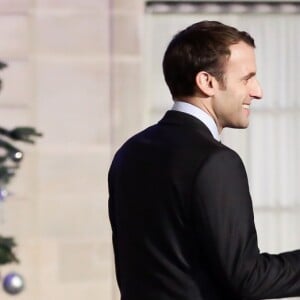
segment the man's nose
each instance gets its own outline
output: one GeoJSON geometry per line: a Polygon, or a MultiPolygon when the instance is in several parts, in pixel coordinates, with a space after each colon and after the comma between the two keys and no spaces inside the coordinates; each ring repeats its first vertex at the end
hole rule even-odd
{"type": "Polygon", "coordinates": [[[255,99],[261,99],[263,96],[263,92],[261,87],[258,81],[257,80],[253,83],[253,87],[252,85],[250,92],[250,96],[255,99]]]}

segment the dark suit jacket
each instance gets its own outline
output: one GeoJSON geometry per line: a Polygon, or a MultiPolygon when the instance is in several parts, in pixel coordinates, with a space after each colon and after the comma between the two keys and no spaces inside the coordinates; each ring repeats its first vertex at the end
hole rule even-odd
{"type": "Polygon", "coordinates": [[[113,241],[117,278],[122,300],[193,300],[226,299],[230,300],[276,298],[292,296],[300,296],[300,250],[273,255],[260,252],[257,245],[257,238],[253,215],[253,211],[246,172],[239,156],[232,150],[215,140],[205,125],[193,116],[180,112],[168,111],[160,122],[129,139],[116,154],[112,163],[109,174],[109,211],[113,234],[113,241]]]}

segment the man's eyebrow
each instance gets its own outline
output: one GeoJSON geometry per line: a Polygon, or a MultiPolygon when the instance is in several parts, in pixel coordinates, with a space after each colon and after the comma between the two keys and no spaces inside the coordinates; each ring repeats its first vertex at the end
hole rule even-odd
{"type": "Polygon", "coordinates": [[[247,80],[255,76],[256,74],[256,72],[250,72],[250,73],[242,77],[242,80],[247,80]]]}

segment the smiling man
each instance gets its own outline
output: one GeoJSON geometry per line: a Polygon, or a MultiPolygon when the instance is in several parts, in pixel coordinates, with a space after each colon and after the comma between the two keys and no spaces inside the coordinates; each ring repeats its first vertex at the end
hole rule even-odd
{"type": "Polygon", "coordinates": [[[224,127],[243,128],[248,127],[251,101],[262,98],[262,91],[256,77],[255,46],[253,38],[247,33],[214,21],[203,21],[195,24],[178,33],[171,41],[164,55],[163,68],[165,79],[174,100],[174,105],[158,123],[137,134],[126,142],[115,155],[109,174],[109,211],[112,228],[117,278],[122,300],[226,300],[261,299],[300,296],[300,250],[273,255],[259,251],[247,176],[244,166],[238,154],[219,142],[219,135],[224,127]]]}

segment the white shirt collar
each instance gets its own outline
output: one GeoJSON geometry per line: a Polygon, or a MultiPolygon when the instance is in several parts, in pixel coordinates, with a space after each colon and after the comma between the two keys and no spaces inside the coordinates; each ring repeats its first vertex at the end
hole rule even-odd
{"type": "Polygon", "coordinates": [[[173,104],[172,110],[183,112],[191,115],[195,117],[204,123],[210,131],[213,136],[216,140],[220,141],[220,137],[218,131],[217,126],[212,117],[208,114],[196,106],[186,102],[180,101],[174,101],[174,106],[173,104]]]}

